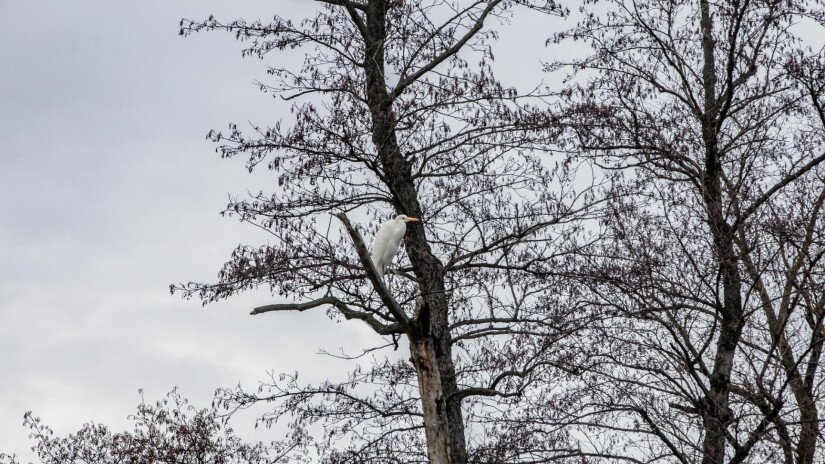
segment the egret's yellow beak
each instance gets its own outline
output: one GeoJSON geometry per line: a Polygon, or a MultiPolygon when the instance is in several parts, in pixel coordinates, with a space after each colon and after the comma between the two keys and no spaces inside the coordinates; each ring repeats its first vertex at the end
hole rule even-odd
{"type": "Polygon", "coordinates": [[[407,217],[405,221],[406,222],[419,222],[421,221],[417,218],[413,217],[407,217]]]}

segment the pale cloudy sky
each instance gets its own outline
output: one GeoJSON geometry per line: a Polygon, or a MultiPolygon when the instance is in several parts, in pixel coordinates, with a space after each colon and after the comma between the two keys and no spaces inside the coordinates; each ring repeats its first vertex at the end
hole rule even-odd
{"type": "MultiPolygon", "coordinates": [[[[217,215],[228,196],[268,185],[267,173],[249,176],[241,160],[221,161],[203,135],[211,128],[224,128],[229,121],[271,123],[287,115],[285,104],[259,93],[253,82],[266,77],[261,61],[240,59],[239,46],[229,35],[213,32],[180,39],[177,25],[180,18],[268,18],[275,14],[304,18],[314,5],[308,0],[185,1],[181,0],[0,0],[0,450],[28,456],[29,442],[21,425],[23,413],[31,409],[61,434],[75,430],[87,421],[101,422],[120,430],[138,401],[137,388],[145,388],[147,400],[159,398],[175,385],[197,405],[208,405],[216,386],[253,385],[269,371],[301,371],[305,380],[315,380],[346,369],[349,364],[316,354],[321,349],[356,348],[377,341],[374,335],[356,323],[331,323],[322,312],[248,316],[251,306],[273,302],[265,292],[246,295],[202,309],[197,301],[184,301],[168,294],[169,283],[187,280],[210,280],[237,243],[257,243],[266,238],[251,228],[217,215]]],[[[495,57],[500,76],[507,84],[531,87],[542,79],[540,59],[582,53],[574,47],[544,48],[544,39],[560,26],[558,20],[522,12],[504,31],[495,57]]],[[[236,426],[240,434],[248,435],[248,427],[236,426]]],[[[279,60],[301,60],[297,53],[279,60]]]]}
{"type": "MultiPolygon", "coordinates": [[[[304,18],[314,5],[308,0],[185,1],[181,0],[0,0],[0,450],[28,456],[29,442],[21,425],[23,413],[31,409],[61,434],[75,430],[87,421],[101,422],[120,430],[138,401],[137,388],[145,388],[147,400],[159,398],[175,385],[197,405],[208,405],[216,386],[253,385],[269,371],[301,371],[305,380],[315,380],[346,369],[349,364],[316,354],[321,349],[356,348],[377,341],[374,335],[356,323],[331,323],[322,312],[248,316],[251,306],[273,302],[265,292],[246,295],[202,309],[197,301],[184,301],[168,294],[169,283],[187,280],[210,280],[237,243],[257,243],[266,238],[251,228],[217,215],[230,193],[240,194],[270,182],[265,172],[250,177],[241,160],[221,161],[203,135],[211,128],[224,128],[229,121],[271,123],[287,115],[285,104],[259,93],[253,82],[266,77],[261,61],[240,58],[239,45],[229,35],[213,32],[180,39],[177,25],[180,18],[268,18],[275,14],[304,18]]],[[[582,52],[574,47],[544,48],[544,39],[560,26],[558,20],[522,12],[504,32],[495,57],[499,74],[507,84],[531,87],[542,79],[540,59],[582,52]]],[[[278,60],[301,60],[297,53],[278,60]]],[[[240,434],[248,434],[248,427],[236,426],[240,434]]]]}
{"type": "Polygon", "coordinates": [[[243,382],[252,385],[268,371],[305,370],[307,380],[345,365],[315,354],[321,346],[331,350],[371,335],[356,325],[331,323],[322,313],[253,318],[247,314],[250,306],[272,302],[264,292],[202,309],[199,303],[168,295],[169,283],[191,279],[211,280],[230,251],[240,242],[255,243],[264,239],[248,227],[217,216],[229,193],[244,193],[249,185],[267,183],[266,175],[251,178],[240,161],[221,161],[203,135],[211,128],[224,128],[229,121],[276,121],[285,107],[258,92],[252,81],[265,76],[262,62],[240,59],[238,44],[227,34],[202,34],[186,39],[177,36],[180,17],[201,18],[207,16],[265,18],[275,13],[297,15],[311,4],[305,1],[91,1],[0,0],[0,273],[0,450],[25,454],[29,443],[21,426],[23,412],[31,409],[59,432],[69,432],[90,419],[121,428],[139,400],[137,388],[145,388],[147,400],[158,398],[175,385],[197,404],[207,405],[215,388],[243,382]]]}
{"type": "MultiPolygon", "coordinates": [[[[249,317],[248,308],[273,301],[265,292],[247,295],[202,309],[197,301],[184,301],[168,294],[168,284],[185,280],[210,280],[237,243],[257,243],[265,238],[250,228],[217,215],[230,193],[240,194],[269,182],[266,173],[250,177],[240,160],[221,161],[204,137],[210,128],[224,128],[229,121],[273,122],[285,115],[285,104],[259,93],[252,81],[266,77],[261,61],[240,59],[239,46],[228,34],[208,33],[180,39],[177,25],[180,18],[270,18],[274,13],[302,18],[314,7],[308,0],[224,1],[0,0],[0,361],[0,450],[28,456],[30,443],[21,424],[24,411],[32,410],[59,433],[74,431],[87,421],[97,421],[121,430],[138,401],[137,388],[144,388],[148,399],[157,399],[175,385],[197,405],[207,405],[216,386],[253,385],[269,371],[301,371],[306,381],[344,370],[348,364],[315,354],[321,349],[366,346],[377,339],[359,324],[335,324],[320,312],[249,317]]],[[[504,40],[520,51],[497,56],[505,76],[532,86],[540,80],[540,57],[548,19],[524,16],[530,27],[511,27],[504,40]]]]}

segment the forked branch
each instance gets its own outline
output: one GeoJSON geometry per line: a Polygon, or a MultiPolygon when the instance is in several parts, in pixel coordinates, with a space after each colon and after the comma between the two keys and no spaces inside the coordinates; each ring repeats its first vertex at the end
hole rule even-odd
{"type": "Polygon", "coordinates": [[[301,312],[310,309],[321,306],[328,305],[334,306],[347,320],[356,319],[364,322],[380,335],[390,335],[404,333],[401,325],[397,323],[389,324],[382,323],[369,313],[352,309],[336,297],[328,296],[302,303],[273,304],[256,307],[250,312],[251,316],[268,312],[281,311],[297,311],[301,312]]]}
{"type": "Polygon", "coordinates": [[[361,263],[381,300],[398,322],[406,331],[410,326],[410,319],[389,291],[375,268],[361,234],[353,227],[345,213],[342,212],[334,214],[343,224],[346,230],[353,242],[354,247],[361,263]]]}

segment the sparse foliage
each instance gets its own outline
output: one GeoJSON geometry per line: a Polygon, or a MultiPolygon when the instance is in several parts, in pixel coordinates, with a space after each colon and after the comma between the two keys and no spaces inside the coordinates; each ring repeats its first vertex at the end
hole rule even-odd
{"type": "MultiPolygon", "coordinates": [[[[63,437],[56,436],[50,427],[29,412],[24,416],[24,426],[30,430],[29,437],[36,442],[32,448],[40,464],[262,464],[274,462],[284,450],[272,445],[246,443],[234,435],[233,430],[224,423],[216,406],[198,410],[181,397],[177,390],[173,390],[163,399],[152,404],[141,401],[135,414],[129,417],[134,426],[133,431],[113,432],[103,424],[86,423],[79,431],[63,437]]],[[[0,462],[7,464],[20,464],[19,459],[12,455],[0,454],[0,462]]]]}

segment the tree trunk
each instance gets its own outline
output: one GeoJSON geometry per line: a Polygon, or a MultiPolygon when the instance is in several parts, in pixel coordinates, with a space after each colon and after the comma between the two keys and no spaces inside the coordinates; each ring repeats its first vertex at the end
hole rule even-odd
{"type": "Polygon", "coordinates": [[[796,385],[792,383],[791,387],[798,387],[793,389],[800,411],[801,429],[797,449],[798,464],[813,464],[820,432],[821,423],[818,416],[818,410],[813,391],[815,383],[816,373],[820,366],[821,356],[825,342],[825,330],[822,325],[822,319],[817,316],[817,323],[812,329],[814,333],[812,340],[812,350],[805,373],[800,382],[796,385]]]}
{"type": "MultiPolygon", "coordinates": [[[[466,464],[467,457],[461,401],[455,394],[458,390],[448,328],[448,304],[444,281],[443,265],[432,253],[422,224],[412,222],[407,229],[407,253],[418,281],[423,303],[417,323],[419,332],[409,336],[414,363],[418,374],[430,463],[466,464]]],[[[419,203],[410,164],[401,153],[395,132],[396,119],[385,79],[385,60],[386,16],[389,3],[385,0],[370,0],[366,9],[365,70],[367,85],[367,101],[373,122],[372,135],[378,154],[378,159],[397,212],[420,218],[423,212],[419,203]]]]}
{"type": "Polygon", "coordinates": [[[427,442],[427,450],[430,464],[453,464],[450,451],[450,431],[448,425],[447,411],[440,373],[438,366],[436,351],[429,337],[410,337],[410,348],[414,365],[417,373],[424,419],[424,425],[427,442]]]}
{"type": "Polygon", "coordinates": [[[820,424],[818,420],[818,415],[816,405],[813,399],[811,390],[805,387],[805,391],[795,392],[800,414],[800,431],[797,449],[797,464],[813,464],[820,424]]]}
{"type": "Polygon", "coordinates": [[[719,265],[719,272],[722,279],[723,303],[720,311],[721,321],[714,362],[703,412],[704,443],[702,464],[722,464],[725,457],[727,427],[732,419],[729,403],[729,388],[734,358],[741,336],[744,325],[741,296],[741,281],[737,256],[734,247],[734,234],[732,228],[725,218],[721,185],[722,169],[718,147],[719,113],[719,103],[716,93],[717,78],[714,53],[715,45],[709,1],[701,0],[700,5],[700,26],[702,35],[704,112],[702,116],[702,134],[705,147],[705,160],[702,195],[705,203],[707,218],[719,265]]]}

